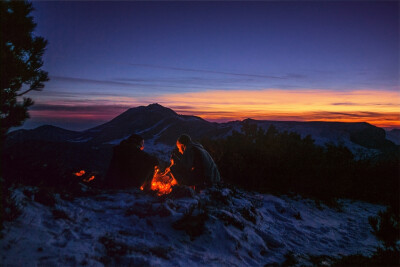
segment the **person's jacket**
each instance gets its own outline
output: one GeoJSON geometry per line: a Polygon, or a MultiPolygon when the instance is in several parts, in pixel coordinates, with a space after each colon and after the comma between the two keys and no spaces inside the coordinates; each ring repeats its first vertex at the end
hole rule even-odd
{"type": "Polygon", "coordinates": [[[109,188],[120,188],[139,187],[143,184],[145,180],[151,179],[154,171],[154,167],[159,164],[157,158],[146,153],[133,145],[122,142],[119,146],[114,147],[113,154],[105,180],[105,186],[109,188]]]}
{"type": "Polygon", "coordinates": [[[211,185],[220,182],[220,175],[217,167],[214,161],[210,155],[203,147],[201,144],[190,142],[187,146],[183,154],[179,157],[174,157],[174,164],[171,168],[171,170],[177,180],[179,184],[190,185],[211,185]]]}

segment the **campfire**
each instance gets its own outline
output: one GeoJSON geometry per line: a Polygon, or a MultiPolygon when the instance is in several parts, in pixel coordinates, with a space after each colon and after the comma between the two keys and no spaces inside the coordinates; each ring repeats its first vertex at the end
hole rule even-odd
{"type": "MultiPolygon", "coordinates": [[[[158,166],[157,167],[156,165],[154,174],[149,187],[150,190],[157,192],[157,195],[160,196],[165,194],[169,194],[172,190],[173,186],[178,184],[176,180],[171,172],[169,167],[163,172],[161,172],[158,166]]],[[[141,187],[140,189],[143,190],[147,187],[145,182],[141,187]]]]}
{"type": "MultiPolygon", "coordinates": [[[[172,187],[178,184],[177,181],[169,169],[172,165],[168,167],[163,171],[160,170],[159,166],[156,166],[154,172],[153,176],[150,182],[146,182],[139,188],[143,191],[144,189],[149,190],[156,192],[158,196],[171,193],[172,187]]],[[[81,171],[74,172],[73,175],[83,182],[88,183],[92,181],[96,178],[93,172],[88,172],[84,170],[79,170],[81,171]]]]}

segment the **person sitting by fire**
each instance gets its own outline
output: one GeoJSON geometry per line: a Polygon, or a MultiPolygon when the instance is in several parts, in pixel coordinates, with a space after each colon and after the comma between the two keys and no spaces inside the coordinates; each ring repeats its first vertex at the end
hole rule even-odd
{"type": "Polygon", "coordinates": [[[105,187],[114,189],[121,188],[140,187],[144,182],[151,181],[155,168],[159,163],[157,158],[143,151],[144,147],[144,139],[139,135],[133,134],[127,139],[122,141],[118,146],[114,147],[113,154],[105,180],[105,187]]]}
{"type": "Polygon", "coordinates": [[[191,186],[195,186],[196,190],[213,185],[214,184],[220,182],[220,175],[217,167],[214,161],[208,152],[203,147],[201,144],[193,142],[190,136],[183,133],[178,139],[176,143],[177,149],[179,151],[173,151],[171,158],[171,164],[170,171],[178,182],[178,184],[191,186]]]}

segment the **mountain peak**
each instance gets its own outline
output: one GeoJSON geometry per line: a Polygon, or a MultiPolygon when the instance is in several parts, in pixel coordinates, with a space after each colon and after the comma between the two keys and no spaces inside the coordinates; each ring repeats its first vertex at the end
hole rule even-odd
{"type": "Polygon", "coordinates": [[[158,113],[161,112],[168,115],[177,115],[177,113],[171,109],[163,106],[157,103],[153,103],[146,106],[142,106],[131,108],[126,112],[130,113],[135,112],[133,113],[140,112],[154,112],[158,113]]]}
{"type": "Polygon", "coordinates": [[[146,107],[149,108],[153,108],[151,109],[158,108],[165,108],[165,107],[157,103],[152,103],[154,104],[150,104],[146,107]]]}
{"type": "Polygon", "coordinates": [[[144,111],[151,112],[161,112],[168,115],[177,115],[177,113],[171,109],[163,106],[157,103],[152,103],[154,104],[150,104],[147,106],[143,106],[138,108],[143,108],[144,111]]]}
{"type": "Polygon", "coordinates": [[[156,110],[171,110],[172,112],[172,109],[165,107],[157,103],[152,103],[154,104],[150,104],[144,108],[147,108],[145,109],[156,110]]]}
{"type": "Polygon", "coordinates": [[[42,125],[35,128],[34,130],[49,130],[47,129],[61,130],[70,131],[65,129],[64,129],[60,127],[55,126],[47,124],[43,125],[42,125]]]}

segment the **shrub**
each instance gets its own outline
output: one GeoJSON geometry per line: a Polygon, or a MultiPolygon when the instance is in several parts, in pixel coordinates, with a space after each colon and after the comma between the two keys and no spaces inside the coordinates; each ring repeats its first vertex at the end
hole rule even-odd
{"type": "Polygon", "coordinates": [[[315,145],[310,135],[303,138],[298,134],[290,132],[278,132],[272,124],[266,132],[248,121],[244,124],[241,132],[233,131],[232,135],[224,139],[204,139],[202,143],[215,160],[224,181],[234,184],[249,190],[280,194],[296,193],[304,196],[318,199],[339,209],[335,202],[335,198],[348,198],[386,204],[397,202],[399,193],[398,174],[398,167],[400,163],[400,151],[391,151],[374,159],[357,160],[348,148],[340,145],[328,144],[324,147],[315,145]]]}
{"type": "Polygon", "coordinates": [[[12,190],[10,188],[11,186],[5,183],[3,179],[0,178],[1,195],[0,222],[0,230],[4,229],[3,228],[3,223],[6,221],[13,221],[18,218],[21,214],[22,212],[22,208],[17,202],[15,198],[12,194],[12,190]]]}

